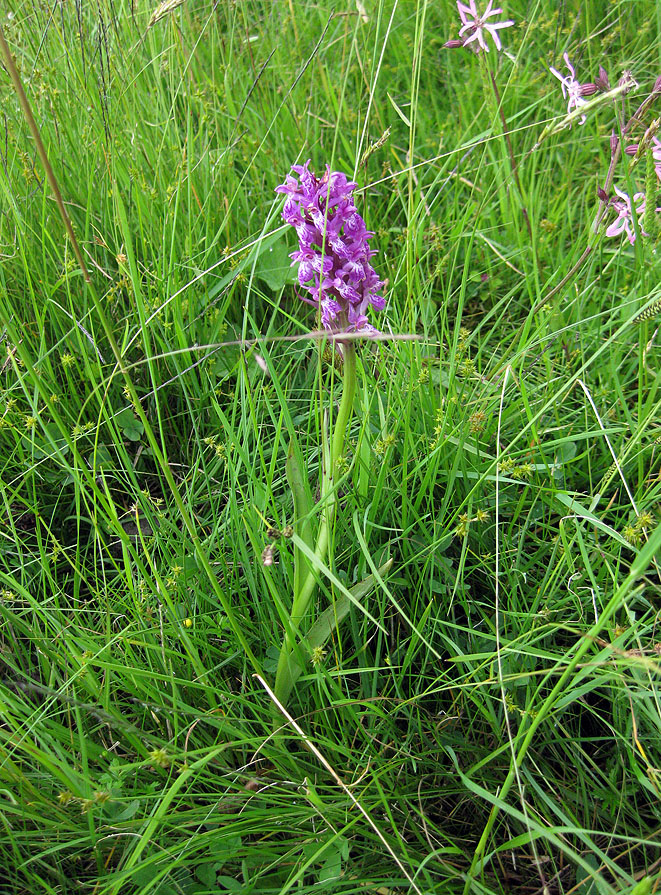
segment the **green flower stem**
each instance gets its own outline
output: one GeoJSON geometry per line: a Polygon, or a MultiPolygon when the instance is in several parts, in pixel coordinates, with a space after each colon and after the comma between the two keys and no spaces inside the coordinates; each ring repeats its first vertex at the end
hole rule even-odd
{"type": "Polygon", "coordinates": [[[504,147],[509,163],[513,182],[517,192],[523,217],[529,234],[532,239],[532,230],[530,220],[524,198],[523,190],[519,179],[517,167],[507,123],[502,106],[502,102],[496,81],[487,61],[484,53],[478,53],[479,65],[485,99],[487,106],[491,115],[493,131],[500,139],[504,147]]]}
{"type": "MultiPolygon", "coordinates": [[[[322,510],[314,553],[321,562],[325,561],[329,543],[330,531],[334,517],[337,501],[335,490],[337,461],[343,455],[346,433],[350,425],[356,388],[356,350],[354,341],[343,342],[344,361],[343,376],[343,391],[339,409],[334,425],[330,453],[324,465],[322,477],[320,503],[322,510]]],[[[315,591],[317,580],[314,568],[308,566],[307,575],[295,574],[294,580],[302,582],[299,591],[294,593],[289,625],[284,638],[278,662],[274,691],[280,702],[285,703],[288,695],[285,691],[289,676],[287,672],[297,630],[307,613],[311,599],[315,591]]]]}

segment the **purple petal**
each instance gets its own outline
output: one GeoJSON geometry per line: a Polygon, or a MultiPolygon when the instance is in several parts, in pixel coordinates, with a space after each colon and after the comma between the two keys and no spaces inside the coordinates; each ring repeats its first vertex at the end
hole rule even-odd
{"type": "Polygon", "coordinates": [[[565,62],[573,80],[575,80],[576,75],[575,74],[575,70],[570,61],[566,51],[563,55],[565,62]]]}
{"type": "Polygon", "coordinates": [[[485,27],[488,31],[493,39],[497,49],[500,51],[502,49],[502,45],[496,30],[495,31],[495,26],[485,25],[485,27]]]}
{"type": "Polygon", "coordinates": [[[624,230],[626,221],[625,217],[618,217],[605,231],[607,237],[613,237],[618,235],[624,230]]]}
{"type": "Polygon", "coordinates": [[[478,28],[476,32],[478,42],[485,52],[489,52],[488,46],[485,41],[482,28],[478,28]]]}
{"type": "Polygon", "coordinates": [[[476,9],[474,0],[469,0],[469,5],[466,5],[457,0],[457,5],[460,18],[462,22],[467,23],[467,15],[475,19],[478,14],[476,9]]]}

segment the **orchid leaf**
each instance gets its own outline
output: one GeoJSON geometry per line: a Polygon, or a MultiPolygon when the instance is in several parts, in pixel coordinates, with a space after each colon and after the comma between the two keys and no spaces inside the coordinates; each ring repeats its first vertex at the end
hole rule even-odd
{"type": "MultiPolygon", "coordinates": [[[[312,552],[314,548],[314,538],[311,521],[311,516],[313,505],[311,494],[304,475],[304,467],[301,459],[299,446],[291,440],[289,446],[286,464],[286,471],[288,482],[292,492],[294,503],[294,529],[296,533],[312,552]]],[[[299,548],[294,544],[294,601],[298,594],[308,568],[308,564],[299,548]]]]}
{"type": "MultiPolygon", "coordinates": [[[[321,613],[299,645],[297,651],[302,656],[307,658],[313,650],[323,648],[333,633],[347,615],[352,604],[361,602],[368,596],[378,581],[377,576],[371,574],[348,590],[348,594],[340,593],[336,598],[333,604],[321,613]]],[[[283,676],[280,698],[286,704],[290,693],[304,669],[292,653],[288,660],[288,665],[283,676]]],[[[393,559],[389,558],[378,570],[378,577],[384,578],[392,567],[393,559]]]]}

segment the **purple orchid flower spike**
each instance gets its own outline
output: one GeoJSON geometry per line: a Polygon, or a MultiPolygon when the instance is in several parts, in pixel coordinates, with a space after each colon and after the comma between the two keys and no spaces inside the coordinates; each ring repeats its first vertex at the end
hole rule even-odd
{"type": "Polygon", "coordinates": [[[488,53],[489,49],[484,36],[485,31],[490,35],[499,51],[503,48],[498,34],[498,30],[515,24],[513,20],[502,22],[494,22],[488,23],[487,19],[495,15],[502,14],[502,8],[493,9],[493,0],[489,1],[484,13],[479,13],[476,6],[475,0],[469,0],[468,5],[457,0],[457,6],[462,25],[458,36],[469,35],[463,38],[463,47],[476,40],[482,50],[488,53]]]}
{"type": "Polygon", "coordinates": [[[611,205],[617,212],[617,218],[606,230],[606,236],[611,237],[619,236],[624,231],[631,245],[635,243],[636,236],[633,227],[633,219],[634,209],[637,216],[643,215],[645,208],[645,195],[641,192],[634,194],[633,202],[627,193],[620,190],[616,187],[614,187],[615,192],[620,199],[611,199],[611,205]]]}
{"type": "MultiPolygon", "coordinates": [[[[565,51],[563,58],[569,71],[568,75],[562,75],[557,69],[550,67],[551,72],[560,82],[563,96],[567,101],[567,110],[568,114],[574,110],[586,105],[585,95],[589,95],[597,91],[597,87],[593,84],[581,85],[576,78],[575,70],[570,61],[567,53],[565,51]]],[[[587,117],[584,113],[580,119],[579,124],[584,124],[587,117]]]]}
{"type": "Polygon", "coordinates": [[[311,297],[302,299],[320,309],[322,326],[333,332],[360,332],[367,336],[378,334],[365,315],[370,305],[377,310],[383,309],[386,300],[378,293],[383,284],[369,262],[376,253],[367,244],[374,234],[366,229],[364,220],[357,212],[352,195],[357,185],[340,172],[331,172],[328,165],[321,179],[309,170],[310,160],[304,164],[291,166],[298,178],[288,175],[284,183],[276,187],[276,192],[287,195],[282,214],[283,219],[296,229],[299,239],[299,249],[290,255],[293,264],[299,264],[298,280],[311,297]]]}

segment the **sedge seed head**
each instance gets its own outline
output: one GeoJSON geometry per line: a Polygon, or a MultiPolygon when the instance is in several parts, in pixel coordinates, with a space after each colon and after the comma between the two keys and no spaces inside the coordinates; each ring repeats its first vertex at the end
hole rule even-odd
{"type": "Polygon", "coordinates": [[[311,662],[314,667],[320,666],[323,662],[327,654],[325,650],[320,646],[315,646],[311,651],[311,662]]]}
{"type": "Polygon", "coordinates": [[[151,762],[156,766],[166,769],[171,765],[171,759],[166,750],[162,748],[155,748],[157,749],[150,750],[148,754],[151,762]]]}

